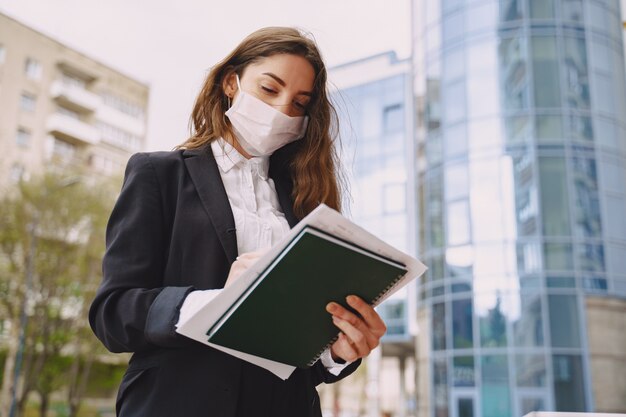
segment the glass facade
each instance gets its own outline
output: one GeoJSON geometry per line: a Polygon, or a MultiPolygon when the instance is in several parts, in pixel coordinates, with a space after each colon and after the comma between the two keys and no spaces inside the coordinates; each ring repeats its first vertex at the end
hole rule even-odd
{"type": "MultiPolygon", "coordinates": [[[[407,119],[407,98],[411,98],[409,61],[398,61],[392,52],[342,65],[342,69],[349,68],[356,74],[368,73],[369,79],[341,89],[333,97],[340,121],[340,136],[342,140],[342,164],[348,177],[350,201],[344,201],[344,209],[355,222],[388,243],[404,251],[409,251],[409,223],[407,201],[407,147],[412,128],[407,119]],[[367,71],[367,61],[385,59],[387,68],[399,67],[378,76],[367,71]]],[[[408,308],[406,291],[402,291],[383,304],[378,310],[389,328],[382,342],[401,342],[409,340],[408,308]]],[[[331,69],[331,80],[335,72],[331,69]]]]}
{"type": "Polygon", "coordinates": [[[626,86],[620,10],[617,0],[413,0],[415,92],[423,101],[423,117],[418,117],[418,195],[421,200],[419,218],[419,256],[430,268],[418,284],[419,307],[429,311],[430,361],[430,415],[438,417],[480,416],[487,417],[520,417],[531,411],[591,411],[593,407],[586,335],[584,298],[588,293],[626,297],[626,86]]]}

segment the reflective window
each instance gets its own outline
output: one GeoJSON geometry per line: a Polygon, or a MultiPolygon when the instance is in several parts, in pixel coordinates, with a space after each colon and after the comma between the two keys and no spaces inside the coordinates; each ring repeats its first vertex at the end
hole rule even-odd
{"type": "Polygon", "coordinates": [[[607,281],[605,278],[587,277],[582,277],[582,287],[586,292],[591,293],[605,293],[608,288],[607,281]]]}
{"type": "Polygon", "coordinates": [[[454,200],[460,198],[466,197],[468,192],[468,181],[467,164],[453,164],[455,165],[450,165],[445,168],[445,195],[447,201],[454,200]]]}
{"type": "Polygon", "coordinates": [[[443,78],[444,82],[448,83],[453,81],[464,76],[466,68],[465,61],[465,50],[463,46],[452,49],[448,52],[444,53],[443,58],[444,65],[443,66],[443,78]]]}
{"type": "Polygon", "coordinates": [[[481,357],[482,373],[481,371],[482,381],[481,387],[482,417],[511,417],[511,401],[509,387],[509,381],[507,359],[506,355],[490,355],[481,357]]]}
{"type": "Polygon", "coordinates": [[[580,117],[571,115],[568,117],[567,130],[567,135],[574,140],[587,141],[593,141],[593,129],[591,119],[590,117],[580,117]]]}
{"type": "Polygon", "coordinates": [[[452,158],[456,156],[462,156],[467,154],[468,147],[466,129],[466,124],[461,123],[445,129],[444,140],[444,150],[446,159],[452,158]]]}
{"type": "Polygon", "coordinates": [[[35,111],[36,101],[36,96],[32,94],[26,92],[22,92],[20,99],[20,109],[26,112],[33,112],[35,111]]]}
{"type": "Polygon", "coordinates": [[[575,278],[571,277],[553,276],[549,276],[546,278],[547,282],[546,284],[548,288],[576,288],[576,282],[575,278]]]}
{"type": "Polygon", "coordinates": [[[445,303],[439,303],[433,304],[432,327],[433,350],[446,350],[446,339],[445,324],[446,320],[445,307],[445,303]]]}
{"type": "Polygon", "coordinates": [[[395,104],[390,106],[386,106],[383,110],[383,123],[385,132],[393,132],[402,131],[404,127],[404,109],[402,104],[395,104]]]}
{"type": "Polygon", "coordinates": [[[529,7],[530,17],[533,19],[551,19],[555,17],[555,7],[554,0],[529,0],[529,7]]]}
{"type": "Polygon", "coordinates": [[[33,58],[29,57],[25,61],[24,72],[27,78],[31,79],[36,81],[42,79],[42,67],[39,61],[33,58]]]}
{"type": "Polygon", "coordinates": [[[580,356],[576,355],[554,355],[552,359],[553,365],[554,385],[555,405],[556,411],[581,412],[587,411],[585,401],[585,390],[584,386],[585,376],[583,371],[582,360],[580,356]]]}
{"type": "Polygon", "coordinates": [[[501,8],[500,6],[501,14],[501,21],[514,21],[519,20],[523,18],[523,0],[501,0],[501,8]]]}
{"type": "Polygon", "coordinates": [[[591,158],[575,157],[570,160],[572,167],[572,173],[574,184],[575,199],[574,212],[574,232],[576,236],[583,237],[600,237],[602,229],[601,224],[601,217],[598,190],[598,184],[595,159],[591,158]]]}
{"type": "Polygon", "coordinates": [[[543,224],[543,234],[547,236],[566,236],[570,235],[569,217],[569,199],[567,189],[565,159],[558,157],[540,157],[539,162],[541,197],[541,208],[543,224]]]}
{"type": "Polygon", "coordinates": [[[496,41],[492,41],[482,42],[471,45],[467,50],[468,57],[467,80],[467,87],[468,91],[467,98],[468,103],[467,108],[468,118],[472,119],[484,116],[498,114],[500,110],[500,95],[499,78],[496,73],[498,66],[498,47],[496,41]]]}
{"type": "Polygon", "coordinates": [[[465,83],[461,81],[448,84],[444,91],[444,98],[443,102],[445,107],[444,113],[447,124],[452,124],[465,118],[466,114],[466,106],[465,83]]]}
{"type": "Polygon", "coordinates": [[[427,27],[439,20],[441,11],[441,0],[425,0],[425,11],[426,21],[427,27]]]}
{"type": "Polygon", "coordinates": [[[583,22],[583,7],[582,0],[561,0],[561,16],[563,20],[576,22],[581,23],[583,22]]]}
{"type": "Polygon", "coordinates": [[[449,246],[453,246],[465,244],[469,242],[471,237],[470,235],[469,206],[467,200],[461,200],[447,204],[446,221],[447,219],[446,225],[447,243],[449,246]]]}
{"type": "Polygon", "coordinates": [[[475,385],[475,384],[474,356],[455,356],[453,359],[453,370],[454,386],[459,387],[471,387],[475,385]]]}
{"type": "Polygon", "coordinates": [[[604,253],[604,245],[584,244],[580,245],[576,245],[576,258],[578,261],[578,269],[585,271],[598,272],[602,272],[605,270],[604,253]]]}
{"type": "Polygon", "coordinates": [[[468,124],[469,146],[472,153],[485,148],[495,148],[501,145],[503,141],[500,125],[500,118],[490,118],[484,119],[478,120],[473,120],[468,124]]]}
{"type": "Polygon", "coordinates": [[[594,104],[599,112],[610,114],[615,114],[615,95],[613,92],[615,87],[611,77],[607,75],[596,72],[594,74],[594,104]]]}
{"type": "Polygon", "coordinates": [[[542,310],[543,312],[540,293],[532,292],[534,293],[519,293],[519,309],[517,317],[513,324],[515,345],[519,347],[535,347],[544,345],[542,310]]]}
{"type": "Polygon", "coordinates": [[[452,300],[452,323],[453,349],[473,348],[473,329],[472,318],[473,314],[472,299],[452,300]]]}
{"type": "Polygon", "coordinates": [[[511,170],[501,168],[502,162],[495,159],[473,161],[470,166],[471,190],[470,200],[473,238],[475,242],[493,241],[503,239],[507,234],[507,230],[512,232],[515,227],[513,215],[514,194],[514,188],[511,170]],[[507,224],[507,215],[511,215],[510,224],[507,224]]]}
{"type": "Polygon", "coordinates": [[[572,245],[568,243],[548,242],[544,244],[544,257],[545,269],[549,271],[556,271],[573,270],[574,268],[573,262],[572,245]]]}
{"type": "Polygon", "coordinates": [[[465,14],[463,10],[456,12],[446,15],[443,20],[443,39],[444,45],[451,42],[458,40],[464,35],[465,29],[465,14]]]}
{"type": "Polygon", "coordinates": [[[474,402],[473,398],[462,397],[457,399],[457,408],[458,412],[457,413],[458,417],[474,417],[474,402]]]}
{"type": "Polygon", "coordinates": [[[491,347],[498,347],[507,346],[507,335],[506,329],[507,317],[505,311],[504,303],[510,302],[509,297],[499,293],[492,293],[490,294],[478,294],[474,297],[476,305],[476,313],[478,317],[481,346],[484,348],[491,347]]]}
{"type": "Polygon", "coordinates": [[[468,245],[456,247],[448,248],[447,247],[445,257],[447,275],[451,277],[464,277],[472,275],[473,255],[473,251],[472,246],[468,245]]]}
{"type": "Polygon", "coordinates": [[[499,47],[499,53],[501,77],[504,81],[503,87],[500,93],[503,98],[503,102],[505,109],[523,109],[528,108],[529,100],[528,69],[527,58],[528,55],[526,38],[520,37],[501,39],[499,47]]]}
{"type": "Polygon", "coordinates": [[[609,12],[600,4],[594,1],[590,1],[587,9],[589,12],[588,21],[592,28],[596,31],[606,33],[610,27],[610,23],[609,12]]]}
{"type": "Polygon", "coordinates": [[[574,108],[588,109],[590,105],[589,80],[586,47],[586,41],[582,38],[578,38],[564,37],[564,44],[565,94],[569,107],[574,108]]]}
{"type": "Polygon", "coordinates": [[[595,139],[598,144],[604,148],[611,149],[619,149],[618,138],[618,129],[613,120],[598,117],[594,120],[596,131],[595,139]]]}
{"type": "Polygon", "coordinates": [[[559,115],[537,115],[535,118],[535,131],[538,142],[546,142],[563,141],[563,118],[559,115]]]}
{"type": "Polygon", "coordinates": [[[26,147],[30,145],[30,143],[32,135],[30,131],[24,128],[18,128],[16,135],[16,144],[23,147],[26,147]]]}
{"type": "Polygon", "coordinates": [[[540,245],[536,242],[517,243],[517,268],[519,274],[528,274],[537,272],[540,270],[541,266],[540,245]]]}
{"type": "Polygon", "coordinates": [[[499,9],[497,1],[491,1],[486,3],[473,5],[467,8],[466,29],[468,33],[478,32],[495,29],[495,28],[498,23],[498,15],[499,9]]]}
{"type": "Polygon", "coordinates": [[[580,347],[580,326],[577,297],[574,295],[549,294],[548,298],[551,342],[553,347],[567,347],[576,348],[580,347]]]}
{"type": "Polygon", "coordinates": [[[546,365],[544,355],[516,355],[517,386],[522,387],[546,387],[546,365]]]}
{"type": "Polygon", "coordinates": [[[433,174],[428,181],[427,206],[427,214],[429,233],[429,245],[431,248],[442,247],[444,243],[443,226],[443,199],[442,178],[441,174],[433,174]]]}
{"type": "Polygon", "coordinates": [[[433,362],[433,379],[434,391],[433,395],[434,403],[434,413],[435,417],[448,417],[448,402],[449,404],[448,395],[448,386],[447,367],[446,358],[435,358],[433,362]]]}
{"type": "Polygon", "coordinates": [[[505,126],[506,138],[507,142],[511,144],[517,144],[521,143],[526,142],[530,139],[532,132],[532,125],[530,117],[526,116],[514,116],[512,117],[508,117],[504,119],[505,126]]]}
{"type": "Polygon", "coordinates": [[[552,107],[561,107],[559,68],[556,41],[556,37],[532,37],[532,49],[534,80],[534,88],[535,104],[537,108],[552,107]]]}

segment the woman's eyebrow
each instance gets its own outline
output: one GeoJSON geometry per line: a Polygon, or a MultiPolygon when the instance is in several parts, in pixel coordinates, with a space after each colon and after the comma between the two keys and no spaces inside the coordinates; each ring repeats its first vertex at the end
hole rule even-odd
{"type": "MultiPolygon", "coordinates": [[[[262,75],[266,75],[272,78],[282,86],[285,88],[286,84],[281,78],[274,74],[270,72],[264,72],[266,73],[262,73],[262,75]]],[[[300,91],[296,94],[310,96],[313,94],[311,92],[305,91],[300,91]]]]}

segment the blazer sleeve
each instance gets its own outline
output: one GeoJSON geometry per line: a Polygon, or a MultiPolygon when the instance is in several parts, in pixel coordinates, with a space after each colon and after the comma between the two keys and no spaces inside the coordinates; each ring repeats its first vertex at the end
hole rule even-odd
{"type": "Polygon", "coordinates": [[[192,287],[175,287],[163,286],[167,245],[166,238],[167,234],[163,210],[163,199],[154,167],[148,154],[138,153],[129,159],[122,188],[109,220],[106,233],[106,249],[103,261],[103,280],[90,307],[89,320],[94,333],[111,352],[134,352],[151,349],[158,346],[167,347],[181,346],[190,343],[188,339],[176,333],[175,329],[180,307],[192,287]]]}

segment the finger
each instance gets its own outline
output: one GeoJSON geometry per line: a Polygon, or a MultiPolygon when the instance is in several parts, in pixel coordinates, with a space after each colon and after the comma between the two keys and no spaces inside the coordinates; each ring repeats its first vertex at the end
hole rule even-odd
{"type": "MultiPolygon", "coordinates": [[[[368,314],[373,322],[371,325],[361,317],[348,310],[337,303],[332,302],[328,304],[326,308],[328,312],[342,319],[347,321],[364,332],[371,332],[377,339],[383,336],[386,330],[384,323],[380,318],[373,308],[372,308],[360,299],[357,300],[369,308],[369,310],[363,310],[368,314]],[[372,312],[375,317],[372,317],[372,312]],[[374,326],[371,329],[370,326],[374,326]]],[[[362,305],[358,306],[363,309],[362,305]]]]}
{"type": "Polygon", "coordinates": [[[386,326],[380,315],[375,311],[376,310],[358,296],[350,295],[346,299],[349,305],[357,311],[365,321],[367,325],[375,335],[382,336],[386,331],[386,326]]]}
{"type": "Polygon", "coordinates": [[[339,333],[339,336],[337,340],[331,347],[332,352],[338,357],[348,362],[353,362],[359,358],[358,353],[353,347],[350,340],[343,333],[339,333]]]}
{"type": "Polygon", "coordinates": [[[373,347],[368,346],[368,341],[365,335],[359,330],[348,322],[337,317],[333,317],[333,322],[348,338],[352,343],[352,348],[358,353],[359,357],[363,357],[368,355],[373,347]]]}

